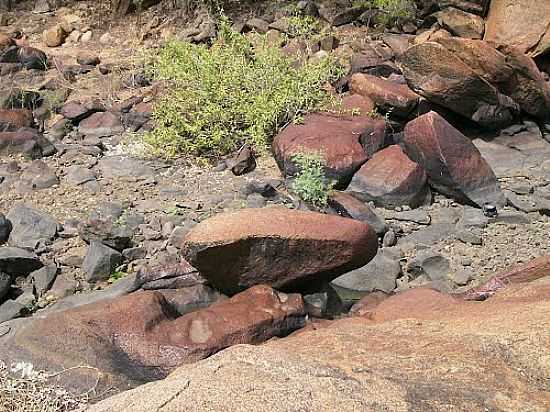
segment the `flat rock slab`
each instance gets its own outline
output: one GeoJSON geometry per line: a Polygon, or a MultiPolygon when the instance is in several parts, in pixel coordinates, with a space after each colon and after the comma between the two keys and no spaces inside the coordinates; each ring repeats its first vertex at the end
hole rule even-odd
{"type": "Polygon", "coordinates": [[[33,250],[40,241],[49,241],[53,240],[57,233],[58,229],[58,224],[49,214],[42,212],[24,204],[19,204],[12,208],[6,217],[12,223],[12,229],[8,241],[9,245],[33,250]]]}
{"type": "Polygon", "coordinates": [[[103,177],[108,178],[123,178],[146,179],[153,178],[155,174],[152,168],[145,163],[144,161],[137,159],[120,156],[107,156],[100,159],[98,163],[98,167],[103,177]]]}
{"type": "Polygon", "coordinates": [[[33,271],[42,267],[42,264],[39,259],[35,254],[23,249],[14,247],[0,247],[0,271],[15,276],[26,275],[33,271]]]}
{"type": "Polygon", "coordinates": [[[2,347],[0,358],[9,363],[21,360],[32,363],[34,367],[51,371],[74,367],[70,372],[60,375],[61,380],[68,386],[81,392],[90,389],[99,378],[98,390],[109,388],[127,389],[138,384],[164,377],[176,367],[206,358],[227,347],[239,344],[257,344],[276,336],[284,336],[305,324],[305,311],[301,296],[279,293],[266,286],[258,286],[211,307],[179,317],[160,292],[138,292],[112,300],[105,300],[65,311],[39,315],[13,328],[12,332],[0,339],[2,347]],[[77,368],[82,365],[87,365],[93,368],[77,368]]]}
{"type": "Polygon", "coordinates": [[[376,232],[365,223],[350,219],[317,213],[275,208],[241,210],[237,212],[217,215],[197,225],[185,238],[182,251],[187,260],[215,287],[224,293],[232,294],[257,284],[266,284],[278,289],[293,290],[332,280],[339,275],[364,265],[375,256],[378,243],[376,232]]]}

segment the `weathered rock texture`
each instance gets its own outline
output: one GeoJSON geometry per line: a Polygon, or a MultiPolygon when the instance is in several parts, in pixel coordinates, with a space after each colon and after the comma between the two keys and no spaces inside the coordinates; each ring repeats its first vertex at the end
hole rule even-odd
{"type": "Polygon", "coordinates": [[[243,343],[256,344],[275,336],[283,336],[303,326],[305,322],[305,310],[300,295],[289,295],[277,292],[266,286],[257,286],[230,299],[202,310],[179,317],[160,292],[139,292],[115,299],[98,302],[65,311],[35,317],[17,328],[14,323],[12,332],[0,338],[1,349],[0,358],[8,363],[20,361],[30,362],[37,368],[44,368],[52,371],[64,368],[76,368],[59,376],[66,385],[80,391],[92,388],[99,378],[99,388],[113,387],[123,389],[152,380],[164,377],[178,366],[203,359],[229,346],[243,343]]]}
{"type": "Polygon", "coordinates": [[[251,410],[262,411],[324,410],[361,411],[493,410],[497,411],[546,410],[550,409],[550,395],[547,382],[550,370],[550,277],[529,284],[514,286],[485,302],[462,302],[428,289],[418,289],[385,300],[366,317],[357,317],[334,322],[325,328],[303,333],[259,347],[243,346],[234,347],[191,367],[180,368],[166,379],[119,395],[91,407],[89,412],[200,411],[222,410],[233,411],[251,410]]]}
{"type": "Polygon", "coordinates": [[[376,254],[378,242],[375,231],[365,223],[336,216],[278,208],[265,209],[249,209],[227,214],[219,214],[197,225],[185,238],[182,250],[187,260],[219,290],[225,293],[232,294],[257,284],[267,284],[277,289],[292,290],[331,280],[341,274],[364,265],[376,254]]]}

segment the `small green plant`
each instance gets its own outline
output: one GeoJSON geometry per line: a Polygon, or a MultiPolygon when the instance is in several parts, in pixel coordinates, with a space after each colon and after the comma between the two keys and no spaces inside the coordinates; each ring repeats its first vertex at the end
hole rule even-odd
{"type": "Polygon", "coordinates": [[[356,7],[364,7],[375,8],[381,11],[379,18],[384,24],[393,24],[399,21],[411,19],[415,17],[416,11],[416,6],[414,1],[410,0],[359,0],[352,3],[356,7]]]}
{"type": "Polygon", "coordinates": [[[110,276],[108,280],[109,283],[114,283],[119,280],[123,278],[127,275],[127,273],[122,271],[114,271],[110,276]]]}
{"type": "Polygon", "coordinates": [[[324,169],[325,163],[323,156],[317,153],[298,153],[293,156],[292,160],[299,169],[291,185],[291,190],[304,201],[318,207],[322,207],[327,204],[329,192],[332,186],[325,175],[324,169]]]}
{"type": "Polygon", "coordinates": [[[153,60],[152,70],[155,78],[166,81],[169,90],[166,96],[155,106],[153,115],[157,125],[154,131],[144,136],[144,141],[156,155],[171,157],[179,155],[192,155],[202,157],[217,157],[225,155],[247,142],[260,151],[267,149],[272,137],[280,127],[299,115],[319,108],[330,100],[330,96],[322,87],[343,74],[343,70],[330,57],[296,67],[292,59],[284,55],[278,47],[269,46],[265,40],[261,46],[254,47],[245,36],[231,30],[228,20],[221,20],[218,41],[211,47],[175,41],[169,42],[153,60]]]}
{"type": "Polygon", "coordinates": [[[294,15],[288,19],[289,26],[288,33],[294,37],[312,37],[319,34],[322,30],[321,25],[319,20],[311,16],[294,15]]]}

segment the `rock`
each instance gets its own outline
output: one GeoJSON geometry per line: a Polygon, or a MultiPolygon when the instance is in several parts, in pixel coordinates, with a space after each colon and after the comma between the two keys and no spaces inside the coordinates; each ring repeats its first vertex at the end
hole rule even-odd
{"type": "Polygon", "coordinates": [[[393,259],[382,250],[366,265],[347,273],[333,280],[332,284],[340,288],[346,289],[347,294],[353,294],[354,299],[359,299],[371,292],[376,291],[381,291],[387,293],[391,293],[396,287],[396,280],[401,274],[401,267],[399,261],[393,259]]]}
{"type": "Polygon", "coordinates": [[[11,222],[6,218],[4,214],[0,213],[0,244],[4,243],[8,240],[12,227],[11,222]]]}
{"type": "Polygon", "coordinates": [[[370,98],[381,110],[399,117],[407,117],[414,109],[417,105],[420,97],[415,93],[406,85],[398,84],[382,78],[361,73],[357,73],[352,76],[350,86],[350,90],[354,93],[370,98]]]}
{"type": "Polygon", "coordinates": [[[58,223],[48,214],[32,208],[24,204],[18,204],[10,210],[7,216],[12,225],[12,229],[8,241],[11,246],[15,246],[32,250],[41,242],[48,242],[53,240],[57,234],[58,228],[58,223]]]}
{"type": "Polygon", "coordinates": [[[416,210],[409,210],[399,211],[387,216],[390,220],[391,219],[399,221],[413,222],[422,225],[429,225],[431,222],[431,217],[427,212],[423,210],[418,209],[416,210]]]}
{"type": "Polygon", "coordinates": [[[157,266],[151,268],[147,266],[138,270],[136,277],[136,284],[140,288],[144,290],[173,289],[185,288],[205,283],[205,279],[201,276],[195,268],[190,265],[187,261],[182,260],[177,264],[173,265],[157,266]]]}
{"type": "Polygon", "coordinates": [[[182,315],[206,308],[219,301],[223,300],[223,295],[222,295],[213,289],[202,284],[182,288],[174,289],[163,289],[159,291],[174,310],[180,315],[182,315]]]}
{"type": "Polygon", "coordinates": [[[189,262],[219,290],[228,294],[232,294],[251,286],[260,283],[271,285],[276,288],[291,290],[318,282],[329,281],[341,274],[364,265],[376,254],[377,240],[375,232],[366,224],[355,220],[309,212],[274,208],[272,209],[252,209],[226,214],[220,214],[200,223],[188,234],[183,245],[182,252],[189,262]]]}
{"type": "Polygon", "coordinates": [[[454,35],[461,37],[473,39],[482,39],[485,29],[485,22],[483,18],[474,14],[463,11],[453,7],[448,7],[432,15],[440,25],[454,35]]]}
{"type": "Polygon", "coordinates": [[[482,229],[488,226],[489,221],[488,217],[484,214],[482,210],[468,206],[464,207],[462,216],[458,223],[459,227],[467,229],[472,228],[480,228],[482,229]]]}
{"type": "Polygon", "coordinates": [[[92,240],[88,248],[82,267],[86,274],[86,280],[89,282],[93,282],[107,280],[115,270],[122,262],[122,256],[120,253],[96,240],[92,240]]]}
{"type": "Polygon", "coordinates": [[[124,130],[120,118],[111,112],[98,112],[92,114],[88,117],[80,122],[78,130],[82,135],[90,137],[107,137],[122,133],[124,130]]]}
{"type": "Polygon", "coordinates": [[[448,277],[450,270],[450,262],[443,256],[433,252],[430,250],[424,250],[419,252],[413,260],[409,262],[407,269],[414,277],[425,275],[432,281],[442,280],[448,277]]]}
{"type": "Polygon", "coordinates": [[[24,170],[20,177],[22,184],[33,190],[45,189],[59,184],[59,180],[54,171],[42,160],[33,160],[24,170]]]}
{"type": "Polygon", "coordinates": [[[269,28],[269,23],[266,21],[259,18],[252,18],[246,21],[245,27],[249,29],[249,30],[253,30],[257,32],[257,33],[264,34],[268,32],[269,28]]]}
{"type": "Polygon", "coordinates": [[[388,230],[384,236],[383,239],[382,243],[383,247],[390,247],[394,246],[397,242],[397,238],[395,232],[392,230],[388,230]]]}
{"type": "Polygon", "coordinates": [[[59,112],[62,115],[66,118],[76,123],[80,122],[83,119],[91,115],[95,111],[89,107],[77,101],[69,101],[64,104],[61,108],[59,112]]]}
{"type": "Polygon", "coordinates": [[[6,90],[2,90],[0,107],[3,109],[25,109],[32,110],[39,106],[41,97],[39,93],[34,91],[16,88],[6,90]]]}
{"type": "Polygon", "coordinates": [[[417,118],[406,125],[403,142],[405,151],[410,158],[418,162],[426,171],[430,185],[440,192],[461,201],[481,207],[487,202],[502,206],[505,201],[496,177],[490,167],[470,140],[453,127],[438,114],[433,111],[417,118]]]}
{"type": "Polygon", "coordinates": [[[154,172],[152,168],[147,165],[144,161],[137,159],[120,156],[105,156],[100,159],[98,163],[98,167],[104,177],[110,179],[127,178],[140,179],[145,180],[154,178],[154,172]]]}
{"type": "Polygon", "coordinates": [[[0,109],[0,132],[12,132],[16,131],[21,128],[32,127],[34,121],[33,116],[31,111],[26,109],[0,109]]]}
{"type": "Polygon", "coordinates": [[[352,23],[356,20],[367,10],[367,6],[358,6],[356,7],[346,8],[337,12],[330,20],[332,26],[336,27],[352,23]]]}
{"type": "Polygon", "coordinates": [[[109,300],[105,300],[65,311],[55,312],[37,317],[21,326],[12,337],[3,340],[2,361],[22,357],[39,369],[55,370],[62,365],[66,368],[86,364],[93,368],[73,368],[70,374],[63,374],[63,383],[72,388],[83,390],[96,382],[100,371],[97,387],[100,391],[110,388],[126,389],[148,381],[161,378],[182,364],[196,362],[230,346],[241,344],[257,344],[276,336],[284,336],[305,324],[305,312],[303,302],[299,295],[289,295],[277,292],[265,286],[257,286],[229,299],[207,308],[178,317],[160,292],[139,292],[109,300]]]}
{"type": "Polygon", "coordinates": [[[501,128],[512,124],[519,111],[519,106],[509,97],[504,95],[478,74],[459,57],[439,43],[431,42],[426,42],[411,47],[400,56],[401,67],[409,85],[414,91],[424,97],[429,101],[449,109],[487,128],[501,128]]]}
{"type": "Polygon", "coordinates": [[[252,172],[256,167],[256,162],[252,148],[248,145],[244,145],[233,159],[229,160],[229,167],[234,175],[239,176],[248,173],[252,172]]]}
{"type": "Polygon", "coordinates": [[[40,297],[44,295],[52,286],[57,276],[57,267],[54,263],[43,267],[35,271],[30,274],[30,278],[32,279],[33,286],[36,296],[40,297]]]}
{"type": "Polygon", "coordinates": [[[85,184],[85,183],[97,181],[96,177],[92,170],[77,165],[73,165],[66,169],[66,178],[69,183],[76,186],[85,184]]]}
{"type": "Polygon", "coordinates": [[[532,0],[492,0],[490,7],[486,27],[485,40],[492,41],[497,43],[506,44],[519,48],[522,52],[534,57],[545,54],[550,48],[550,5],[548,2],[532,0]]]}
{"type": "Polygon", "coordinates": [[[483,241],[482,236],[474,232],[474,231],[464,229],[456,232],[456,238],[462,242],[467,244],[476,245],[482,245],[483,241]]]}
{"type": "Polygon", "coordinates": [[[79,234],[83,240],[89,243],[96,240],[113,249],[121,251],[130,247],[132,238],[134,234],[134,228],[133,228],[125,222],[118,219],[102,218],[93,218],[81,223],[78,227],[79,234]]]}
{"type": "Polygon", "coordinates": [[[27,312],[27,308],[23,305],[13,300],[8,300],[0,305],[0,324],[18,317],[23,316],[27,312]]]}
{"type": "Polygon", "coordinates": [[[96,66],[100,64],[101,62],[100,58],[96,55],[95,55],[84,53],[77,55],[77,63],[81,65],[90,66],[96,66]]]}
{"type": "Polygon", "coordinates": [[[2,303],[10,290],[12,282],[12,277],[6,273],[0,272],[0,304],[2,303]]]}
{"type": "Polygon", "coordinates": [[[422,228],[417,231],[410,234],[399,239],[398,246],[411,246],[414,248],[423,248],[435,245],[442,240],[451,237],[456,231],[456,226],[452,223],[437,223],[422,228]]]}
{"type": "Polygon", "coordinates": [[[51,28],[44,31],[42,37],[45,44],[49,47],[57,47],[63,44],[67,35],[62,26],[63,25],[57,24],[51,28]]]}
{"type": "Polygon", "coordinates": [[[328,202],[331,207],[336,210],[339,215],[361,221],[368,224],[375,230],[378,235],[382,235],[387,231],[387,227],[383,218],[377,215],[375,211],[369,205],[346,193],[337,191],[334,191],[330,194],[328,202]]]}
{"type": "Polygon", "coordinates": [[[375,120],[367,116],[352,116],[345,118],[323,114],[315,113],[305,116],[303,124],[290,124],[273,139],[273,149],[276,161],[284,176],[294,176],[299,169],[292,158],[299,153],[317,153],[323,156],[325,164],[325,173],[327,177],[337,182],[337,187],[344,187],[351,178],[354,172],[367,160],[369,155],[384,145],[385,125],[384,120],[375,120]]]}
{"type": "Polygon", "coordinates": [[[0,155],[18,154],[22,154],[33,159],[35,159],[54,154],[56,150],[50,141],[45,138],[34,129],[26,128],[22,128],[15,132],[0,132],[0,155]]]}
{"type": "Polygon", "coordinates": [[[62,299],[72,295],[75,293],[77,286],[77,282],[73,279],[69,279],[61,274],[57,276],[51,288],[44,297],[49,301],[53,300],[62,299]]]}
{"type": "Polygon", "coordinates": [[[346,191],[359,199],[366,201],[373,201],[378,206],[390,208],[405,205],[417,207],[424,201],[429,191],[426,181],[426,174],[422,167],[409,159],[397,145],[393,145],[376,153],[353,177],[351,182],[346,191]]]}
{"type": "Polygon", "coordinates": [[[25,46],[18,49],[17,54],[17,62],[22,64],[26,69],[47,70],[48,66],[48,60],[46,54],[42,51],[38,49],[31,47],[25,46]]]}
{"type": "Polygon", "coordinates": [[[15,276],[27,276],[29,273],[42,267],[42,264],[36,255],[23,249],[12,247],[2,247],[0,250],[0,272],[15,276]]]}

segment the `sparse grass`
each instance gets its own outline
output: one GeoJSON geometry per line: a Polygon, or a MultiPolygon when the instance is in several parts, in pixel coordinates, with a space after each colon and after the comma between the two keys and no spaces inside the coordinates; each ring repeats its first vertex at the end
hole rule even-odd
{"type": "Polygon", "coordinates": [[[268,148],[272,137],[280,127],[299,115],[319,108],[331,99],[322,86],[344,74],[342,70],[331,57],[296,67],[292,59],[284,55],[278,47],[269,46],[265,40],[261,46],[254,47],[245,36],[231,30],[228,22],[222,19],[217,42],[211,47],[175,41],[169,42],[154,59],[153,72],[156,78],[167,81],[169,92],[155,107],[154,112],[157,128],[151,133],[145,135],[144,140],[155,154],[170,157],[185,155],[214,158],[227,154],[248,142],[260,152],[268,148]]]}
{"type": "Polygon", "coordinates": [[[375,8],[381,11],[382,13],[380,17],[384,24],[388,25],[393,24],[399,21],[414,19],[416,12],[416,6],[413,0],[358,0],[353,3],[356,6],[375,8]]]}
{"type": "Polygon", "coordinates": [[[329,192],[332,186],[325,175],[324,170],[324,159],[321,153],[298,153],[292,157],[293,162],[297,165],[299,170],[291,184],[291,190],[305,202],[313,205],[317,207],[322,207],[326,205],[328,200],[329,192]]]}
{"type": "Polygon", "coordinates": [[[119,280],[127,276],[127,273],[122,271],[114,271],[110,276],[108,280],[109,283],[114,283],[119,280]]]}

